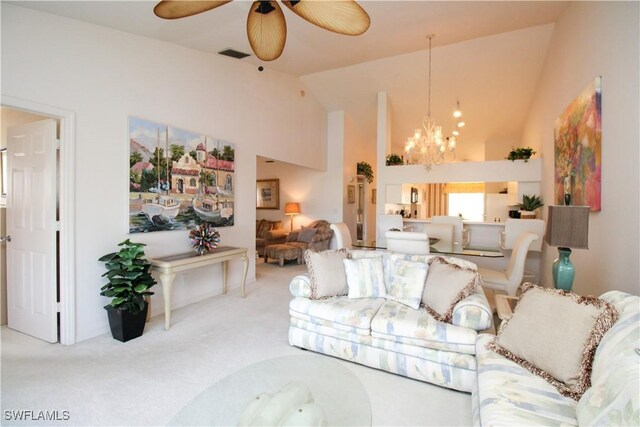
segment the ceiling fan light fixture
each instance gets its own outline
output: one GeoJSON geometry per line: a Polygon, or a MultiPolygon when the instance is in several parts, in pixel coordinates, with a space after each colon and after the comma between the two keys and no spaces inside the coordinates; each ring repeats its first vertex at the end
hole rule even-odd
{"type": "Polygon", "coordinates": [[[360,35],[367,31],[370,25],[370,18],[366,11],[354,0],[311,1],[303,1],[283,0],[282,3],[297,15],[309,22],[326,30],[345,35],[360,35]]]}
{"type": "Polygon", "coordinates": [[[165,19],[177,19],[191,16],[214,9],[232,1],[233,0],[201,1],[179,0],[162,0],[154,8],[154,14],[159,17],[165,19]]]}
{"type": "Polygon", "coordinates": [[[462,116],[462,112],[460,108],[460,104],[459,101],[457,101],[456,108],[453,113],[453,117],[455,118],[459,118],[462,116]]]}
{"type": "Polygon", "coordinates": [[[282,9],[276,1],[254,1],[247,19],[247,34],[251,48],[258,58],[264,61],[272,61],[280,57],[284,49],[286,41],[287,31],[285,18],[282,9]],[[263,7],[261,3],[268,3],[273,9],[267,13],[260,12],[259,9],[263,7]]]}

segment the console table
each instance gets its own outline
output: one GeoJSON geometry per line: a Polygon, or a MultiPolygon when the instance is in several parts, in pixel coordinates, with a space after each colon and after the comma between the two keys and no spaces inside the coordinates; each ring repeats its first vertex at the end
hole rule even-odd
{"type": "Polygon", "coordinates": [[[218,263],[222,263],[223,281],[223,293],[227,293],[228,262],[233,259],[240,258],[244,263],[244,267],[241,285],[241,289],[242,297],[245,298],[245,284],[249,261],[246,248],[226,247],[219,247],[212,253],[205,255],[198,255],[193,252],[173,255],[159,258],[147,258],[152,266],[152,270],[158,272],[163,289],[164,301],[165,323],[165,330],[170,329],[170,324],[172,300],[172,292],[173,282],[177,272],[188,270],[218,263]]]}

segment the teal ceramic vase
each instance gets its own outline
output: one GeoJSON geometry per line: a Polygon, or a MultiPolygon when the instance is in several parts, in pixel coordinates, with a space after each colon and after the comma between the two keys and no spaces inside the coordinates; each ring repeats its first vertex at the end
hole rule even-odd
{"type": "Polygon", "coordinates": [[[571,249],[560,247],[558,249],[559,257],[553,262],[552,271],[555,288],[566,291],[571,291],[575,275],[575,270],[573,265],[570,260],[571,249]]]}

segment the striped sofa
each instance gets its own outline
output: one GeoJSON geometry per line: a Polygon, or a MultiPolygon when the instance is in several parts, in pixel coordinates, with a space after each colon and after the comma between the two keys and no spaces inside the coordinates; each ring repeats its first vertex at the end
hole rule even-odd
{"type": "MultiPolygon", "coordinates": [[[[294,277],[289,285],[293,298],[289,306],[290,319],[289,340],[291,345],[344,359],[386,371],[457,390],[471,392],[476,380],[476,369],[475,344],[478,332],[492,327],[491,309],[482,290],[478,289],[455,306],[451,324],[437,321],[422,307],[416,310],[395,301],[382,298],[366,298],[350,299],[346,296],[336,296],[323,299],[312,300],[309,276],[305,274],[294,277]]],[[[463,260],[448,259],[469,266],[476,266],[463,260]]]]}
{"type": "Polygon", "coordinates": [[[477,369],[477,380],[472,395],[472,402],[474,426],[529,426],[536,425],[555,426],[582,426],[603,425],[640,426],[640,297],[617,291],[610,291],[600,297],[614,305],[620,314],[619,320],[604,336],[596,351],[591,377],[591,386],[578,401],[561,395],[553,386],[524,368],[487,349],[486,345],[493,337],[489,335],[478,335],[476,345],[477,369]]]}

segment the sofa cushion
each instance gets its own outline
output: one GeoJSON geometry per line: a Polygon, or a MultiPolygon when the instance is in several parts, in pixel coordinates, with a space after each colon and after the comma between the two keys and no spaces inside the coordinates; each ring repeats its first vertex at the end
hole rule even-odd
{"type": "Polygon", "coordinates": [[[477,271],[462,267],[457,264],[451,263],[441,257],[437,257],[429,260],[429,271],[427,277],[422,300],[428,311],[433,317],[440,321],[450,323],[453,316],[453,310],[456,304],[474,292],[481,283],[481,278],[477,271]]]}
{"type": "Polygon", "coordinates": [[[501,327],[497,338],[491,342],[489,348],[517,363],[544,379],[557,388],[560,393],[577,400],[590,386],[590,378],[593,355],[603,335],[616,321],[618,317],[617,310],[609,303],[594,297],[585,297],[552,289],[547,289],[527,283],[523,287],[522,296],[511,318],[501,327]]]}
{"type": "Polygon", "coordinates": [[[306,298],[298,297],[293,299],[290,303],[289,307],[291,316],[315,323],[327,325],[337,329],[349,332],[355,332],[361,335],[369,335],[370,333],[372,319],[378,310],[386,301],[382,298],[372,298],[350,299],[345,296],[331,298],[322,300],[313,300],[306,298]]]}
{"type": "Polygon", "coordinates": [[[553,386],[540,377],[500,355],[486,348],[487,344],[493,339],[493,335],[479,334],[476,341],[477,386],[473,393],[472,402],[477,424],[485,426],[573,426],[577,425],[576,416],[577,402],[571,398],[560,395],[553,386]]]}
{"type": "Polygon", "coordinates": [[[439,349],[470,354],[474,354],[475,348],[476,331],[471,329],[443,323],[436,320],[424,310],[415,310],[405,305],[388,299],[382,306],[371,322],[372,336],[428,348],[439,349]]]}
{"type": "Polygon", "coordinates": [[[386,290],[384,280],[383,264],[381,258],[365,258],[356,260],[348,259],[344,259],[343,262],[345,267],[348,289],[348,298],[371,298],[386,297],[386,290]]]}
{"type": "Polygon", "coordinates": [[[396,260],[393,264],[393,273],[391,283],[387,285],[387,297],[392,300],[402,303],[414,309],[418,309],[420,305],[427,275],[428,265],[423,263],[401,260],[396,260]]]}
{"type": "Polygon", "coordinates": [[[617,291],[604,293],[600,298],[614,305],[620,314],[618,322],[604,335],[595,354],[591,378],[592,386],[587,390],[578,403],[577,410],[578,424],[587,426],[596,425],[640,425],[640,370],[638,366],[640,355],[636,352],[640,347],[640,297],[617,291]]]}
{"type": "Polygon", "coordinates": [[[343,261],[347,256],[346,250],[342,249],[338,250],[330,250],[319,252],[315,252],[307,249],[304,254],[304,258],[308,269],[311,286],[311,299],[317,299],[342,295],[346,295],[348,290],[345,269],[343,261]]]}

